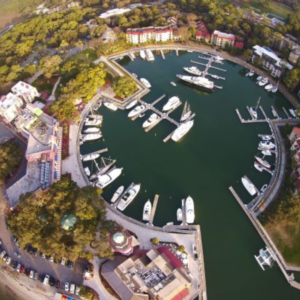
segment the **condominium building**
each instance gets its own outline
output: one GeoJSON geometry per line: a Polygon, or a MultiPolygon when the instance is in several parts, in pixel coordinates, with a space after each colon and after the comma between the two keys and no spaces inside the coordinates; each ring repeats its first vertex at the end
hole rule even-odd
{"type": "Polygon", "coordinates": [[[39,97],[40,95],[35,87],[34,87],[29,84],[19,81],[19,82],[11,88],[12,92],[20,97],[21,97],[27,102],[34,102],[32,101],[36,98],[34,97],[39,97]]]}
{"type": "Polygon", "coordinates": [[[19,96],[12,93],[8,93],[7,95],[0,98],[0,115],[4,118],[6,122],[10,123],[11,122],[17,117],[19,113],[19,109],[24,105],[23,101],[19,96]]]}
{"type": "Polygon", "coordinates": [[[225,48],[227,46],[231,47],[234,46],[235,39],[235,35],[231,34],[224,33],[217,30],[215,30],[212,35],[211,38],[211,44],[215,45],[221,48],[225,48]]]}
{"type": "Polygon", "coordinates": [[[168,26],[164,27],[155,27],[135,28],[136,29],[131,28],[127,29],[126,34],[127,42],[129,43],[136,44],[140,44],[148,42],[166,42],[173,39],[173,29],[168,26]]]}

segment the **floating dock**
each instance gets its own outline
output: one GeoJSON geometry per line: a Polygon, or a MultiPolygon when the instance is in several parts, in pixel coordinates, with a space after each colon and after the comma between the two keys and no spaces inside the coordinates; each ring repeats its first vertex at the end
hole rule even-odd
{"type": "Polygon", "coordinates": [[[149,220],[149,224],[152,225],[153,225],[153,222],[155,214],[156,211],[159,198],[159,195],[155,195],[155,196],[151,212],[149,220]]]}
{"type": "Polygon", "coordinates": [[[278,119],[281,119],[278,114],[277,112],[273,106],[271,106],[272,112],[274,117],[278,119]]]}
{"type": "Polygon", "coordinates": [[[103,149],[99,150],[98,150],[94,152],[88,154],[82,155],[81,154],[81,159],[83,159],[88,156],[91,155],[96,154],[100,154],[108,151],[108,148],[103,149]]]}
{"type": "Polygon", "coordinates": [[[288,113],[286,109],[283,107],[282,108],[288,119],[291,119],[291,117],[288,113]]]}

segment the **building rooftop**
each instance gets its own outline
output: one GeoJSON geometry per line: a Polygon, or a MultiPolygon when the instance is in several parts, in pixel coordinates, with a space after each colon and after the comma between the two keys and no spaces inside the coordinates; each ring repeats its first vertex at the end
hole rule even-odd
{"type": "Polygon", "coordinates": [[[127,29],[126,34],[142,34],[155,32],[156,33],[160,33],[173,31],[171,30],[173,29],[168,26],[157,27],[149,26],[151,27],[135,28],[129,28],[127,29]]]}
{"type": "Polygon", "coordinates": [[[219,37],[229,39],[234,39],[235,37],[235,35],[222,32],[218,31],[219,30],[214,30],[213,35],[217,35],[219,37]]]}
{"type": "Polygon", "coordinates": [[[0,99],[0,108],[4,110],[8,109],[11,105],[12,106],[15,102],[20,101],[20,97],[12,93],[8,93],[6,96],[2,96],[0,99]]]}

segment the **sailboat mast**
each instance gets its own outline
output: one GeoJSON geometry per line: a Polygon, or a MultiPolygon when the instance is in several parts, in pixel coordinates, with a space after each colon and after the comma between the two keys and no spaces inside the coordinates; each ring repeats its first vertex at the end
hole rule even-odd
{"type": "Polygon", "coordinates": [[[261,98],[260,96],[257,102],[256,109],[256,111],[258,107],[261,99],[261,98]]]}

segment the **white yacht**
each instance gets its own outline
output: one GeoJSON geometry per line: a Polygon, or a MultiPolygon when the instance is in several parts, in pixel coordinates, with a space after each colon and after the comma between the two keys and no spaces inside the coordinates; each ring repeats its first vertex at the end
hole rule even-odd
{"type": "Polygon", "coordinates": [[[184,106],[184,107],[180,120],[180,122],[184,122],[185,121],[191,116],[192,112],[190,109],[190,106],[187,101],[184,106]]]}
{"type": "Polygon", "coordinates": [[[80,156],[83,161],[88,161],[96,159],[101,156],[100,155],[99,153],[93,153],[95,154],[81,155],[80,156]]]}
{"type": "Polygon", "coordinates": [[[84,170],[87,176],[90,176],[91,175],[89,167],[85,167],[84,170]]]}
{"type": "Polygon", "coordinates": [[[177,211],[177,221],[182,221],[182,210],[180,207],[177,211]]]}
{"type": "Polygon", "coordinates": [[[130,102],[125,108],[127,110],[128,110],[135,106],[138,102],[137,100],[134,100],[130,102]]]}
{"type": "Polygon", "coordinates": [[[175,87],[177,86],[175,82],[174,83],[173,81],[169,83],[175,87]]]}
{"type": "Polygon", "coordinates": [[[193,84],[202,88],[209,91],[213,91],[214,87],[214,82],[207,79],[208,78],[200,77],[195,77],[183,75],[176,75],[177,77],[186,82],[193,84]]]}
{"type": "Polygon", "coordinates": [[[275,93],[277,92],[278,88],[278,86],[274,86],[272,89],[272,92],[275,93]]]}
{"type": "Polygon", "coordinates": [[[171,137],[173,141],[177,142],[178,141],[193,127],[194,123],[194,121],[192,120],[181,124],[174,132],[171,137]]]}
{"type": "Polygon", "coordinates": [[[91,141],[99,139],[103,136],[102,135],[98,133],[93,133],[89,134],[81,135],[81,137],[80,138],[82,143],[86,141],[91,141]]]}
{"type": "Polygon", "coordinates": [[[132,202],[137,195],[140,190],[141,185],[140,184],[136,184],[134,185],[124,193],[121,198],[119,203],[117,207],[119,210],[124,211],[128,205],[132,202]]]}
{"type": "Polygon", "coordinates": [[[271,169],[271,165],[265,160],[257,156],[255,156],[256,161],[264,167],[269,169],[270,167],[271,169]]]}
{"type": "Polygon", "coordinates": [[[163,106],[162,110],[164,111],[168,111],[174,108],[180,101],[179,97],[175,96],[174,96],[170,98],[167,103],[163,106]]]}
{"type": "Polygon", "coordinates": [[[255,162],[254,165],[255,168],[260,172],[262,172],[264,170],[261,165],[255,162]]]}
{"type": "Polygon", "coordinates": [[[259,80],[259,84],[258,82],[259,86],[266,86],[264,85],[268,84],[268,79],[269,78],[265,77],[260,81],[259,80]]]}
{"type": "Polygon", "coordinates": [[[265,270],[265,266],[273,267],[272,266],[275,260],[275,256],[271,250],[267,247],[264,249],[266,250],[260,249],[258,257],[254,255],[254,256],[256,260],[262,269],[265,270]]]}
{"type": "Polygon", "coordinates": [[[143,123],[143,128],[146,128],[150,126],[159,120],[160,120],[160,118],[156,113],[152,113],[148,119],[143,123]]]}
{"type": "Polygon", "coordinates": [[[120,186],[113,195],[111,199],[111,203],[115,203],[119,197],[120,197],[124,190],[124,186],[120,186]]]}
{"type": "Polygon", "coordinates": [[[272,135],[264,135],[263,137],[262,135],[262,140],[266,141],[270,141],[272,139],[272,135]]]}
{"type": "Polygon", "coordinates": [[[262,148],[269,150],[275,148],[275,144],[271,143],[273,142],[267,141],[262,141],[259,143],[259,147],[262,148]]]}
{"type": "Polygon", "coordinates": [[[135,116],[139,114],[139,113],[145,109],[145,106],[144,105],[140,105],[138,106],[137,106],[132,110],[129,112],[128,117],[130,117],[130,118],[135,116]]]}
{"type": "Polygon", "coordinates": [[[246,178],[244,177],[242,177],[241,180],[244,186],[251,196],[254,196],[256,194],[256,190],[252,182],[246,178]]]}
{"type": "Polygon", "coordinates": [[[255,74],[254,70],[250,70],[250,72],[248,74],[249,77],[251,77],[255,74]]]}
{"type": "Polygon", "coordinates": [[[257,78],[257,82],[261,81],[263,78],[263,76],[258,76],[257,78]]]}
{"type": "Polygon", "coordinates": [[[194,75],[199,76],[203,75],[202,74],[202,73],[196,66],[193,66],[189,67],[184,67],[183,69],[187,72],[194,75]]]}
{"type": "Polygon", "coordinates": [[[189,195],[187,199],[186,198],[185,206],[186,222],[189,224],[194,223],[195,216],[194,207],[194,202],[193,200],[189,195]]]}
{"type": "Polygon", "coordinates": [[[100,129],[95,127],[89,127],[91,128],[88,128],[82,132],[86,133],[96,133],[100,132],[100,129]]]}
{"type": "Polygon", "coordinates": [[[111,183],[118,177],[121,175],[123,168],[113,168],[104,174],[98,176],[98,180],[96,184],[96,186],[102,189],[104,188],[111,183]]]}
{"type": "Polygon", "coordinates": [[[140,78],[140,80],[147,88],[151,88],[151,84],[150,83],[147,79],[143,78],[140,78]]]}
{"type": "Polygon", "coordinates": [[[263,149],[262,154],[266,156],[271,156],[272,154],[273,153],[269,150],[264,150],[263,149]]]}
{"type": "Polygon", "coordinates": [[[224,58],[220,56],[217,55],[215,56],[214,57],[215,62],[220,62],[224,61],[224,58]]]}
{"type": "Polygon", "coordinates": [[[220,79],[220,77],[218,75],[212,74],[210,76],[215,79],[220,79]]]}
{"type": "Polygon", "coordinates": [[[151,50],[150,49],[146,49],[145,51],[146,53],[146,57],[148,61],[154,61],[155,59],[153,54],[151,50]]]}
{"type": "Polygon", "coordinates": [[[270,91],[273,89],[273,85],[271,83],[265,86],[265,90],[270,91]]]}
{"type": "Polygon", "coordinates": [[[289,109],[290,114],[295,118],[297,117],[296,113],[294,109],[289,109]]]}
{"type": "Polygon", "coordinates": [[[104,105],[108,108],[113,111],[115,111],[119,108],[117,106],[110,102],[104,102],[104,105]]]}
{"type": "Polygon", "coordinates": [[[144,61],[146,59],[146,55],[144,50],[141,50],[140,52],[140,56],[144,61]]]}
{"type": "Polygon", "coordinates": [[[256,108],[255,107],[251,107],[249,108],[250,114],[254,117],[252,118],[257,119],[258,115],[257,114],[256,108]]]}
{"type": "Polygon", "coordinates": [[[266,184],[264,184],[260,190],[261,193],[265,192],[266,188],[267,190],[268,185],[266,184]]]}
{"type": "Polygon", "coordinates": [[[84,125],[87,126],[97,126],[101,124],[102,122],[101,120],[97,119],[86,118],[85,121],[84,125]]]}
{"type": "Polygon", "coordinates": [[[149,221],[152,208],[152,205],[149,199],[145,204],[144,206],[143,213],[143,221],[149,221]]]}

